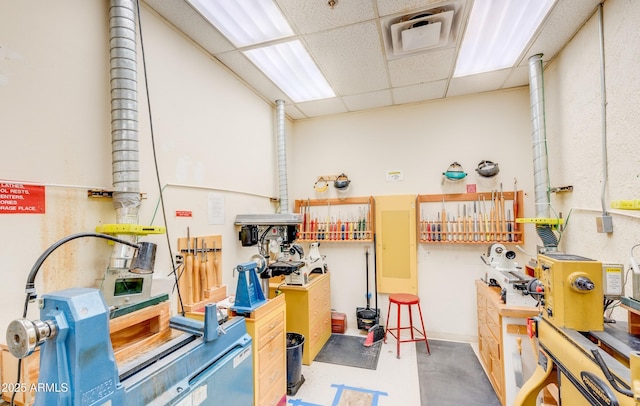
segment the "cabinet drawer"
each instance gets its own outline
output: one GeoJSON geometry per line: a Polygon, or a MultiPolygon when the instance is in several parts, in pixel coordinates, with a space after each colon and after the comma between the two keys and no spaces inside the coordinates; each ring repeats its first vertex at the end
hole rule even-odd
{"type": "Polygon", "coordinates": [[[286,384],[285,380],[286,378],[283,373],[283,376],[278,380],[270,387],[265,386],[265,389],[261,391],[257,398],[257,406],[275,406],[279,404],[280,400],[286,397],[286,384]]]}
{"type": "Polygon", "coordinates": [[[284,318],[282,313],[279,313],[277,316],[271,319],[267,322],[258,327],[257,341],[256,344],[257,348],[260,349],[265,345],[275,338],[279,334],[281,334],[284,330],[284,318]]]}
{"type": "Polygon", "coordinates": [[[488,347],[488,350],[491,356],[499,360],[501,359],[500,345],[498,341],[490,335],[486,337],[485,336],[485,340],[484,344],[488,347]]]}
{"type": "Polygon", "coordinates": [[[258,354],[259,368],[258,375],[262,374],[266,370],[277,360],[281,360],[284,356],[285,352],[284,336],[284,332],[280,331],[269,343],[265,344],[263,348],[259,350],[258,354]]]}
{"type": "Polygon", "coordinates": [[[325,332],[331,332],[331,313],[330,309],[325,311],[322,316],[316,318],[315,322],[311,325],[310,330],[310,336],[308,342],[308,348],[310,349],[315,347],[319,340],[325,332]]]}
{"type": "Polygon", "coordinates": [[[260,382],[258,386],[259,390],[258,397],[257,395],[259,405],[270,405],[277,404],[277,402],[286,392],[286,375],[283,358],[277,362],[273,363],[265,372],[259,375],[260,382]],[[275,404],[273,402],[275,398],[275,404]]]}

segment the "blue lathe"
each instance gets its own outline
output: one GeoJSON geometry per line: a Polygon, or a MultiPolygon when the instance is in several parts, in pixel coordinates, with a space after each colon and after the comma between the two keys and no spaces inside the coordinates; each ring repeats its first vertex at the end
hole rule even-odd
{"type": "Polygon", "coordinates": [[[117,367],[109,335],[109,310],[100,290],[86,288],[74,288],[43,295],[39,320],[18,319],[12,322],[7,331],[8,346],[14,356],[23,359],[41,345],[41,360],[36,405],[151,405],[200,404],[251,405],[253,401],[253,387],[251,337],[247,334],[244,318],[235,317],[219,325],[215,303],[205,308],[205,321],[201,322],[176,315],[170,321],[170,327],[183,331],[180,335],[136,358],[128,364],[117,367]]]}
{"type": "Polygon", "coordinates": [[[40,366],[35,405],[95,406],[144,405],[239,405],[253,405],[253,385],[252,338],[247,333],[244,317],[237,317],[226,320],[219,318],[216,304],[207,304],[203,322],[180,316],[171,317],[168,326],[180,332],[153,348],[139,354],[123,365],[117,365],[110,336],[109,309],[101,290],[89,288],[72,288],[46,294],[37,300],[40,310],[40,320],[26,319],[28,303],[36,300],[35,281],[39,269],[47,257],[60,246],[77,238],[94,237],[113,241],[136,248],[137,252],[130,265],[131,272],[147,274],[152,272],[155,259],[155,245],[150,243],[134,243],[111,236],[97,233],[79,233],[64,238],[51,246],[38,259],[27,277],[25,306],[22,318],[12,321],[6,332],[7,345],[11,353],[21,361],[40,347],[40,366]]]}

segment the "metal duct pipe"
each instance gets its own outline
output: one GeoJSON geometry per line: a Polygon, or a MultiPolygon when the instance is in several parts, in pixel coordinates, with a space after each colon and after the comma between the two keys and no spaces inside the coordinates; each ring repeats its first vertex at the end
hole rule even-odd
{"type": "MultiPolygon", "coordinates": [[[[135,0],[110,0],[109,8],[111,103],[112,161],[112,173],[114,190],[113,202],[116,213],[117,224],[138,224],[138,215],[140,204],[139,172],[138,119],[137,92],[137,55],[136,4],[135,0]]],[[[111,267],[122,268],[126,267],[126,260],[131,258],[131,248],[117,243],[111,258],[111,267]]],[[[134,242],[137,237],[124,234],[121,238],[134,242]]]]}
{"type": "MultiPolygon", "coordinates": [[[[528,61],[529,67],[530,107],[531,112],[532,130],[533,163],[534,171],[534,194],[536,213],[537,218],[550,218],[550,192],[548,168],[546,134],[545,122],[543,77],[542,54],[537,54],[530,57],[528,61]]],[[[558,240],[550,225],[537,225],[536,230],[545,247],[550,248],[555,248],[558,244],[558,240]]]]}
{"type": "Polygon", "coordinates": [[[278,166],[279,192],[280,200],[280,213],[285,214],[290,214],[288,199],[288,185],[287,178],[286,155],[285,121],[285,102],[282,100],[276,100],[277,126],[278,166]]]}

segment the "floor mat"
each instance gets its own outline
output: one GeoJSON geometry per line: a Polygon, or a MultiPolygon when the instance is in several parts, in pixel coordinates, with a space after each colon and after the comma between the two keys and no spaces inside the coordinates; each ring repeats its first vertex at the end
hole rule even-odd
{"type": "Polygon", "coordinates": [[[369,347],[364,346],[365,337],[353,336],[333,333],[313,361],[375,370],[377,367],[382,341],[376,343],[369,347]]]}
{"type": "Polygon", "coordinates": [[[470,344],[429,339],[431,355],[427,355],[424,349],[424,344],[416,349],[421,402],[421,406],[449,406],[470,405],[497,406],[501,405],[477,357],[470,344]]]}

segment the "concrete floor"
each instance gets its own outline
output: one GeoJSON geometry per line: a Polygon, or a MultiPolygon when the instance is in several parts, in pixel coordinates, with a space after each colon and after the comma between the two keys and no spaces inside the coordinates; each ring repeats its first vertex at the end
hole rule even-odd
{"type": "MultiPolygon", "coordinates": [[[[295,396],[289,396],[286,404],[296,406],[344,406],[348,405],[369,406],[395,406],[399,405],[416,406],[421,405],[416,354],[416,346],[412,343],[402,344],[400,360],[396,356],[396,345],[394,337],[389,337],[387,344],[383,343],[376,370],[350,367],[313,361],[310,366],[302,365],[302,374],[305,380],[295,396]]],[[[356,329],[348,329],[346,333],[352,335],[367,336],[356,329]]]]}

